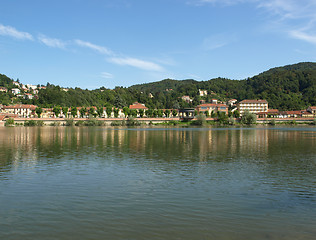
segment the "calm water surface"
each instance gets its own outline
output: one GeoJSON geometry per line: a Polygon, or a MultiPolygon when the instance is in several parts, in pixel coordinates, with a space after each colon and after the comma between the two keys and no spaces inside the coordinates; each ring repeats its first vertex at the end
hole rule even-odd
{"type": "Polygon", "coordinates": [[[13,128],[0,128],[0,239],[12,240],[45,239],[220,239],[316,239],[316,128],[249,128],[239,129],[209,128],[139,129],[129,129],[70,127],[48,127],[38,128],[17,127],[13,128]]]}

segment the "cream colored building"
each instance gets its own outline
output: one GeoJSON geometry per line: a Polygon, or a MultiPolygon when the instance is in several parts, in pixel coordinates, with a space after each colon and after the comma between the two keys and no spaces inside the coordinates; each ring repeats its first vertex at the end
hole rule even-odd
{"type": "Polygon", "coordinates": [[[19,116],[20,117],[30,117],[35,115],[35,111],[36,107],[35,105],[25,105],[17,104],[19,105],[7,106],[3,106],[2,111],[3,113],[14,114],[19,116]]]}
{"type": "Polygon", "coordinates": [[[257,114],[257,113],[262,112],[267,112],[268,110],[268,102],[265,100],[244,100],[240,102],[239,102],[237,106],[238,110],[241,114],[246,110],[250,111],[249,112],[257,114]]]}

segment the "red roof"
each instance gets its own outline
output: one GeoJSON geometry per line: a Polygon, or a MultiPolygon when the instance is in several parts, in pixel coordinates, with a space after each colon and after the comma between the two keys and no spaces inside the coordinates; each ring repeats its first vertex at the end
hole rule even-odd
{"type": "Polygon", "coordinates": [[[34,105],[28,105],[16,104],[18,105],[5,106],[2,108],[7,109],[29,109],[34,110],[38,107],[34,105]]]}
{"type": "Polygon", "coordinates": [[[309,107],[313,110],[316,110],[316,106],[311,106],[309,107]]]}
{"type": "Polygon", "coordinates": [[[130,108],[128,109],[148,109],[145,105],[137,102],[135,103],[134,103],[128,107],[130,108]]]}
{"type": "Polygon", "coordinates": [[[265,100],[259,100],[261,99],[257,100],[247,99],[240,102],[241,103],[269,103],[265,100]]]}
{"type": "Polygon", "coordinates": [[[223,104],[218,104],[208,103],[204,103],[206,104],[201,104],[196,107],[227,107],[227,105],[223,104]]]}

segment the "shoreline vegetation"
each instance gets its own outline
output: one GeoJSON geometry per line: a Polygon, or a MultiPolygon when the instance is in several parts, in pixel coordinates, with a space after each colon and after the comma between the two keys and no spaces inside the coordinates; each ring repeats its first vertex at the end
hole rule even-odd
{"type": "Polygon", "coordinates": [[[240,118],[232,118],[232,117],[223,119],[217,118],[207,118],[201,113],[192,120],[188,121],[177,118],[132,118],[134,117],[126,118],[104,119],[96,118],[76,119],[72,118],[60,119],[46,119],[36,118],[32,119],[10,118],[6,120],[3,126],[11,127],[16,126],[87,126],[110,126],[114,127],[127,126],[125,127],[134,126],[181,126],[185,127],[192,126],[201,126],[205,127],[212,126],[240,126],[263,125],[268,125],[272,126],[279,125],[311,125],[316,126],[316,118],[306,119],[308,118],[279,119],[270,118],[259,119],[258,120],[254,114],[245,115],[240,118]]]}

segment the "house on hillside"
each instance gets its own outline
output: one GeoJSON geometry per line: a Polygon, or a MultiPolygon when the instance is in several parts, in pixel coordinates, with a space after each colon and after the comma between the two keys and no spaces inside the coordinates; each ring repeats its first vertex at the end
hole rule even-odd
{"type": "Polygon", "coordinates": [[[16,95],[20,94],[21,90],[20,92],[20,89],[16,88],[12,88],[11,91],[14,95],[16,95]]]}
{"type": "Polygon", "coordinates": [[[204,97],[202,96],[207,96],[208,95],[207,90],[203,90],[199,89],[198,91],[200,92],[198,92],[199,96],[204,97]]]}
{"type": "Polygon", "coordinates": [[[193,98],[192,100],[189,96],[182,96],[181,99],[186,102],[188,103],[192,103],[193,102],[193,98]]]}
{"type": "Polygon", "coordinates": [[[8,89],[4,87],[0,87],[0,92],[8,92],[8,89]]]}
{"type": "Polygon", "coordinates": [[[307,111],[313,114],[314,115],[316,115],[316,106],[311,106],[307,108],[307,111]]]}

